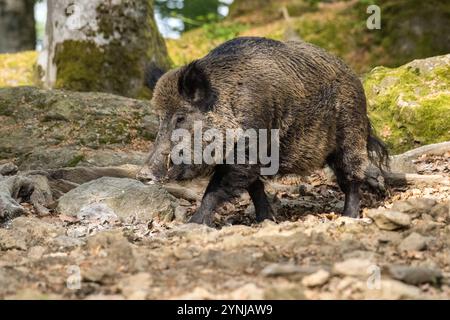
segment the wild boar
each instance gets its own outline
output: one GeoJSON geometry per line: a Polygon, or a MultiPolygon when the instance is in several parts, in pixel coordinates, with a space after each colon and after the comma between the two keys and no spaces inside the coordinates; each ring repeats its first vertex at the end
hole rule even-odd
{"type": "Polygon", "coordinates": [[[203,131],[214,128],[222,131],[229,128],[240,129],[265,129],[278,131],[279,163],[278,175],[291,174],[305,175],[327,164],[333,169],[340,187],[345,194],[345,206],[343,215],[358,218],[360,210],[360,186],[364,182],[366,169],[371,161],[380,168],[387,164],[388,152],[384,144],[373,134],[366,110],[366,99],[360,79],[340,60],[318,47],[304,42],[283,42],[257,37],[242,37],[224,43],[202,58],[187,65],[165,73],[157,82],[151,104],[161,118],[159,132],[148,160],[138,175],[139,180],[159,182],[190,179],[203,175],[211,176],[200,206],[189,222],[212,225],[214,209],[247,190],[254,204],[257,222],[273,218],[273,213],[265,192],[260,162],[254,163],[174,163],[172,158],[173,132],[181,128],[194,135],[194,124],[200,122],[203,131]]]}

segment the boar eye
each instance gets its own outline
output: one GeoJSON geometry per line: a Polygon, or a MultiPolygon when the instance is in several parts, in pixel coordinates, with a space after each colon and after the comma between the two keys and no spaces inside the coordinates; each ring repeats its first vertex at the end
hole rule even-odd
{"type": "Polygon", "coordinates": [[[176,124],[179,124],[185,121],[185,116],[183,115],[178,115],[176,118],[176,124]]]}

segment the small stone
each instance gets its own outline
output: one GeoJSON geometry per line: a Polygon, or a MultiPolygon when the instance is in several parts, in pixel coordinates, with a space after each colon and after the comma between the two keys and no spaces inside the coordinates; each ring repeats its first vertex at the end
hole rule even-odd
{"type": "Polygon", "coordinates": [[[23,236],[20,237],[9,230],[4,229],[0,229],[0,251],[4,251],[16,249],[17,250],[25,250],[27,249],[27,245],[25,239],[23,239],[23,236]]]}
{"type": "Polygon", "coordinates": [[[6,163],[0,165],[0,175],[1,175],[5,176],[12,175],[16,174],[18,171],[18,167],[12,163],[6,163]]]}
{"type": "Polygon", "coordinates": [[[429,212],[430,215],[434,218],[441,218],[445,221],[446,221],[450,220],[450,201],[449,201],[445,203],[440,203],[434,206],[429,212]]]}
{"type": "Polygon", "coordinates": [[[392,210],[397,211],[408,214],[413,218],[417,218],[424,214],[429,212],[436,204],[436,200],[429,198],[416,198],[414,199],[410,199],[402,201],[398,201],[393,204],[392,210]]]}
{"type": "Polygon", "coordinates": [[[80,246],[84,244],[84,241],[74,237],[65,236],[64,234],[53,239],[52,244],[60,248],[70,248],[80,246]]]}
{"type": "Polygon", "coordinates": [[[321,286],[327,283],[330,277],[330,273],[327,271],[322,269],[310,275],[305,277],[302,279],[302,283],[304,286],[311,287],[316,287],[321,286]]]}
{"type": "Polygon", "coordinates": [[[370,274],[370,267],[375,264],[369,260],[356,258],[352,258],[346,260],[342,262],[335,263],[333,267],[333,272],[340,275],[349,276],[366,276],[370,274]]]}
{"type": "Polygon", "coordinates": [[[427,248],[427,238],[417,233],[413,232],[408,236],[399,244],[398,249],[402,251],[421,251],[427,248]]]}
{"type": "Polygon", "coordinates": [[[387,244],[387,243],[396,245],[400,243],[401,242],[403,238],[401,233],[392,231],[381,231],[378,238],[378,242],[382,244],[387,244]]]}
{"type": "Polygon", "coordinates": [[[296,274],[304,275],[308,275],[313,273],[317,271],[317,268],[313,267],[303,267],[291,264],[270,264],[262,270],[261,274],[266,277],[285,276],[296,274]]]}
{"type": "Polygon", "coordinates": [[[175,208],[175,220],[183,223],[187,222],[187,211],[188,211],[186,207],[180,205],[175,208]]]}
{"type": "Polygon", "coordinates": [[[389,230],[391,231],[409,227],[411,223],[411,219],[409,215],[396,211],[380,209],[372,209],[367,211],[367,216],[373,220],[378,227],[383,230],[389,230]]]}
{"type": "Polygon", "coordinates": [[[396,280],[388,279],[390,280],[381,280],[379,289],[369,290],[368,289],[366,298],[371,299],[396,300],[416,299],[420,299],[424,297],[422,297],[420,289],[414,286],[408,285],[396,280]]]}
{"type": "Polygon", "coordinates": [[[34,246],[30,248],[28,252],[28,257],[33,260],[38,260],[44,255],[47,250],[45,247],[41,246],[34,246]]]}
{"type": "Polygon", "coordinates": [[[439,284],[443,276],[440,270],[435,269],[426,267],[416,266],[393,265],[389,267],[389,273],[394,279],[399,280],[405,283],[413,285],[418,285],[426,283],[439,284]]]}
{"type": "Polygon", "coordinates": [[[134,275],[126,277],[119,282],[118,286],[122,293],[127,299],[136,300],[144,300],[147,296],[153,280],[150,274],[146,273],[139,273],[134,275]]]}

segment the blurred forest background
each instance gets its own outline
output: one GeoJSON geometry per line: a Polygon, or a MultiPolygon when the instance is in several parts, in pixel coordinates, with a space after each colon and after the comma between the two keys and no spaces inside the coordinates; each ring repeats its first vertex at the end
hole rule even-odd
{"type": "Polygon", "coordinates": [[[149,76],[147,72],[156,66],[165,69],[181,66],[204,55],[220,43],[238,36],[262,36],[280,40],[303,40],[320,46],[340,57],[363,78],[369,102],[370,115],[378,132],[397,153],[415,146],[450,139],[448,107],[448,64],[444,62],[422,62],[426,64],[438,64],[431,74],[426,76],[419,71],[412,74],[410,65],[396,69],[414,60],[444,55],[450,53],[450,2],[438,0],[255,0],[74,0],[0,0],[0,87],[33,86],[88,92],[106,92],[129,97],[149,99],[152,93],[144,85],[149,76]],[[374,12],[368,12],[369,5],[377,4],[381,11],[381,29],[367,28],[367,20],[374,12]],[[422,108],[403,108],[420,104],[422,108]]]}

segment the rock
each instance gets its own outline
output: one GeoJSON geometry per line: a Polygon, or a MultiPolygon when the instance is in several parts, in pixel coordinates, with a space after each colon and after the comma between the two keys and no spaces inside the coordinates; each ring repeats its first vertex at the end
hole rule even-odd
{"type": "Polygon", "coordinates": [[[47,223],[35,218],[20,217],[11,221],[9,229],[0,229],[0,247],[6,250],[13,249],[25,250],[29,247],[41,245],[44,245],[52,241],[53,238],[64,233],[63,229],[52,224],[47,223]]]}
{"type": "Polygon", "coordinates": [[[127,164],[136,165],[142,165],[147,154],[146,152],[142,152],[130,150],[125,151],[94,148],[83,148],[75,146],[65,146],[61,147],[48,148],[38,147],[34,148],[32,152],[21,159],[20,166],[21,170],[44,170],[57,168],[74,167],[106,167],[119,166],[127,164]]]}
{"type": "Polygon", "coordinates": [[[7,162],[9,163],[1,164],[0,165],[0,177],[1,175],[5,176],[17,174],[18,168],[15,164],[11,163],[7,162]]]}
{"type": "Polygon", "coordinates": [[[371,209],[367,211],[367,217],[371,218],[380,229],[385,230],[396,230],[409,227],[411,223],[411,218],[406,214],[396,211],[380,209],[371,209]]]}
{"type": "Polygon", "coordinates": [[[403,239],[402,234],[398,232],[392,231],[381,231],[378,238],[378,242],[381,244],[391,244],[398,245],[403,239]]]}
{"type": "Polygon", "coordinates": [[[418,285],[428,283],[435,285],[439,284],[443,276],[441,271],[433,268],[423,267],[417,266],[395,265],[389,266],[389,273],[394,279],[399,280],[405,283],[413,285],[418,285]]]}
{"type": "Polygon", "coordinates": [[[6,296],[4,300],[24,300],[28,301],[33,300],[37,301],[42,300],[62,300],[63,298],[62,296],[54,294],[49,294],[39,290],[35,288],[22,288],[24,289],[19,289],[18,291],[11,295],[6,296]]]}
{"type": "Polygon", "coordinates": [[[38,260],[46,253],[47,249],[46,247],[40,246],[34,246],[30,248],[28,252],[28,257],[33,260],[38,260]]]}
{"type": "MultiPolygon", "coordinates": [[[[394,153],[401,153],[421,145],[441,142],[450,140],[450,110],[447,105],[450,95],[448,88],[448,74],[450,70],[450,53],[442,56],[438,56],[414,61],[394,69],[382,67],[377,67],[365,77],[364,85],[368,103],[368,109],[377,115],[373,120],[374,127],[384,141],[388,143],[394,153]]],[[[396,171],[398,167],[396,163],[393,163],[392,170],[396,171]]]]}
{"type": "Polygon", "coordinates": [[[291,264],[282,264],[274,263],[276,264],[271,264],[267,266],[261,271],[261,275],[268,277],[284,276],[295,275],[308,275],[313,273],[317,271],[318,267],[300,266],[295,265],[291,264]]]}
{"type": "Polygon", "coordinates": [[[264,290],[257,286],[256,284],[252,283],[248,283],[234,290],[230,293],[228,297],[223,297],[225,298],[233,300],[263,300],[264,298],[264,290]]]}
{"type": "Polygon", "coordinates": [[[427,245],[427,238],[415,232],[413,232],[408,236],[404,239],[402,241],[398,246],[398,249],[402,251],[421,251],[426,249],[427,245]]]}
{"type": "Polygon", "coordinates": [[[429,212],[430,215],[434,218],[441,218],[445,221],[446,221],[450,220],[450,201],[446,201],[448,202],[436,204],[429,212]]]}
{"type": "Polygon", "coordinates": [[[110,301],[125,300],[125,297],[124,297],[120,295],[114,295],[96,294],[92,294],[94,295],[90,295],[84,300],[103,301],[110,301]]]}
{"type": "Polygon", "coordinates": [[[25,210],[17,201],[13,196],[17,195],[16,191],[19,191],[22,184],[25,184],[29,181],[24,178],[16,176],[8,177],[4,177],[0,176],[0,220],[1,222],[5,220],[14,218],[24,214],[25,210]]]}
{"type": "Polygon", "coordinates": [[[370,274],[370,268],[375,264],[369,260],[356,258],[352,258],[346,260],[342,262],[335,263],[333,267],[333,272],[336,274],[346,276],[354,276],[359,277],[357,276],[365,277],[370,274]]]}
{"type": "Polygon", "coordinates": [[[187,217],[187,213],[188,209],[184,206],[180,206],[182,205],[175,207],[175,220],[183,223],[187,222],[188,218],[187,217]]]}
{"type": "Polygon", "coordinates": [[[145,185],[138,181],[130,179],[112,178],[105,177],[84,184],[72,190],[60,198],[58,204],[57,211],[66,215],[77,216],[81,214],[116,214],[121,220],[126,221],[132,219],[139,221],[148,221],[154,218],[158,218],[164,221],[172,221],[174,214],[174,209],[177,205],[177,200],[164,189],[157,185],[145,185]]]}
{"type": "Polygon", "coordinates": [[[328,282],[328,281],[330,277],[330,273],[329,272],[322,269],[312,274],[307,276],[302,279],[302,284],[307,287],[316,287],[321,286],[328,282]]]}
{"type": "Polygon", "coordinates": [[[396,280],[380,280],[380,289],[368,290],[366,292],[366,298],[371,299],[394,300],[419,299],[423,299],[420,289],[414,286],[408,285],[396,280]]]}
{"type": "Polygon", "coordinates": [[[129,276],[120,280],[118,286],[121,291],[123,295],[126,299],[135,300],[143,300],[147,298],[148,292],[151,287],[153,280],[151,275],[147,273],[139,273],[134,275],[129,276]]]}
{"type": "Polygon", "coordinates": [[[0,159],[8,159],[17,158],[16,164],[22,169],[44,169],[76,166],[80,164],[93,166],[110,165],[120,165],[126,162],[137,163],[146,151],[149,140],[156,136],[158,119],[151,111],[150,102],[131,99],[109,94],[89,92],[85,93],[54,90],[48,91],[30,87],[18,87],[14,88],[0,88],[0,159]],[[136,148],[130,144],[145,146],[141,153],[136,153],[136,148]]]}
{"type": "Polygon", "coordinates": [[[412,217],[410,218],[417,218],[424,214],[428,214],[437,203],[435,199],[425,198],[417,198],[415,199],[409,199],[407,200],[394,202],[393,207],[392,205],[392,210],[401,212],[406,213],[412,217]]]}
{"type": "Polygon", "coordinates": [[[16,270],[12,268],[0,268],[0,296],[3,296],[7,294],[12,294],[16,293],[17,289],[20,285],[20,279],[27,277],[23,273],[16,270]]]}
{"type": "Polygon", "coordinates": [[[0,230],[0,251],[13,250],[13,249],[20,250],[26,250],[27,246],[25,240],[22,238],[17,237],[11,230],[1,229],[0,230]]]}
{"type": "Polygon", "coordinates": [[[104,283],[113,283],[122,273],[124,269],[132,273],[136,271],[134,266],[136,261],[134,247],[119,229],[113,231],[103,231],[87,238],[86,244],[84,247],[87,251],[96,252],[96,258],[93,264],[88,265],[85,269],[82,270],[82,277],[89,281],[104,283]]]}
{"type": "Polygon", "coordinates": [[[71,248],[79,246],[82,246],[84,243],[85,242],[81,240],[74,237],[64,236],[66,235],[63,235],[56,237],[52,242],[53,245],[61,249],[71,248]]]}

